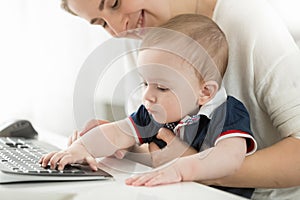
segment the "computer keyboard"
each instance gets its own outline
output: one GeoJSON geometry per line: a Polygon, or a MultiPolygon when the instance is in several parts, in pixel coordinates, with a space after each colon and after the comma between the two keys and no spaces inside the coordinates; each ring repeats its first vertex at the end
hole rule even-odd
{"type": "Polygon", "coordinates": [[[59,149],[47,143],[37,140],[33,139],[29,139],[10,137],[0,137],[0,183],[20,182],[37,181],[64,181],[87,180],[95,180],[112,179],[112,175],[100,169],[96,172],[91,170],[88,165],[83,165],[77,164],[67,165],[62,171],[56,170],[52,170],[49,166],[45,168],[41,167],[38,162],[42,155],[52,151],[59,150],[59,149]]]}

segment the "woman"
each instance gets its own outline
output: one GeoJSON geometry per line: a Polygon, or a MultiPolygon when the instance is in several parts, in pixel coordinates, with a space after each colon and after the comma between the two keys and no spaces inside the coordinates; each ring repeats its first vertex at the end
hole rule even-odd
{"type": "MultiPolygon", "coordinates": [[[[246,158],[241,170],[232,176],[206,183],[216,185],[236,187],[275,188],[281,189],[256,189],[252,199],[263,199],[267,198],[290,199],[297,197],[298,186],[300,185],[300,171],[298,167],[300,163],[300,103],[299,89],[300,85],[300,53],[295,41],[298,37],[297,29],[288,29],[284,23],[289,23],[281,19],[273,7],[264,0],[191,0],[187,1],[177,0],[92,0],[88,1],[82,0],[67,0],[65,6],[71,12],[87,20],[92,24],[100,25],[113,36],[125,36],[123,32],[132,29],[159,25],[178,14],[189,13],[195,13],[205,15],[213,19],[224,31],[229,43],[229,65],[224,78],[224,84],[229,94],[235,96],[245,104],[250,113],[252,129],[258,141],[259,149],[256,153],[246,158]]],[[[160,137],[167,142],[171,132],[162,132],[160,137]]],[[[281,4],[298,3],[294,0],[290,0],[281,4]]],[[[292,20],[300,21],[300,17],[292,20]]],[[[156,149],[152,144],[151,150],[156,149]]],[[[279,3],[274,0],[268,0],[272,2],[279,3]]]]}

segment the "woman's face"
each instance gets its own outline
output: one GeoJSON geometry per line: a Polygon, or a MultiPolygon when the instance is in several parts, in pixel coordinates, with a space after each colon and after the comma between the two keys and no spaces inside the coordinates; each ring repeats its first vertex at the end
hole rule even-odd
{"type": "Polygon", "coordinates": [[[103,26],[111,35],[116,36],[126,36],[126,31],[138,28],[151,27],[155,27],[160,25],[165,22],[172,17],[170,10],[170,4],[169,0],[68,0],[68,4],[70,9],[80,17],[86,19],[89,23],[103,26]]]}

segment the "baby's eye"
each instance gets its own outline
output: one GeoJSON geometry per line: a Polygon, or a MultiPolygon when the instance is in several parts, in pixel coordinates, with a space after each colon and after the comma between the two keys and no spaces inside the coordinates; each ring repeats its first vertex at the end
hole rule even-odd
{"type": "Polygon", "coordinates": [[[147,82],[143,82],[141,85],[145,87],[149,86],[148,85],[148,83],[147,82]]]}
{"type": "Polygon", "coordinates": [[[119,0],[115,0],[115,1],[112,6],[113,10],[114,9],[118,8],[119,4],[119,0]]]}
{"type": "Polygon", "coordinates": [[[159,89],[159,90],[164,92],[169,90],[170,89],[164,86],[158,85],[157,84],[157,89],[159,89]]]}

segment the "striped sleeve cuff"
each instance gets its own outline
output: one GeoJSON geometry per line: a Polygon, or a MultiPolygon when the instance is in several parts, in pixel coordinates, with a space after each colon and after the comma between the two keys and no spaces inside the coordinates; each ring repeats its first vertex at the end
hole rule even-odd
{"type": "Polygon", "coordinates": [[[216,140],[214,145],[215,145],[222,140],[227,138],[234,137],[241,137],[246,139],[247,149],[247,150],[246,156],[253,154],[257,149],[257,143],[253,136],[250,134],[246,132],[243,132],[239,130],[230,130],[225,132],[224,132],[220,134],[218,138],[216,140]]]}
{"type": "Polygon", "coordinates": [[[138,145],[143,144],[143,141],[139,131],[137,127],[136,126],[136,125],[131,117],[127,117],[129,118],[125,119],[128,124],[130,127],[132,134],[136,141],[136,142],[138,145]]]}

